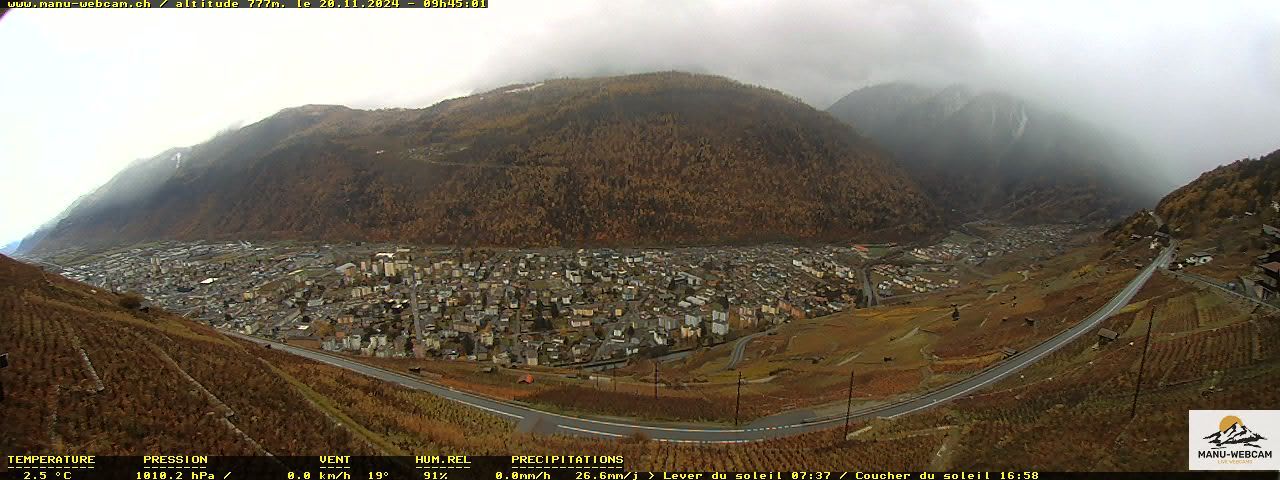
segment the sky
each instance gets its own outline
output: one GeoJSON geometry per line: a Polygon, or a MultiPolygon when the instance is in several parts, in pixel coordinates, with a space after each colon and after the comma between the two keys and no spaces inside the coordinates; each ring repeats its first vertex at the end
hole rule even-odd
{"type": "Polygon", "coordinates": [[[341,104],[359,108],[419,107],[499,86],[545,79],[677,70],[717,74],[779,90],[822,110],[854,89],[894,80],[937,85],[958,83],[1010,93],[1133,139],[1165,170],[1159,173],[1181,183],[1216,165],[1280,150],[1280,1],[1181,1],[847,0],[843,1],[685,0],[492,0],[485,10],[12,10],[0,19],[0,170],[5,181],[0,193],[0,245],[22,238],[136,159],[153,156],[171,147],[198,144],[222,130],[256,121],[284,108],[306,104],[341,104]]]}

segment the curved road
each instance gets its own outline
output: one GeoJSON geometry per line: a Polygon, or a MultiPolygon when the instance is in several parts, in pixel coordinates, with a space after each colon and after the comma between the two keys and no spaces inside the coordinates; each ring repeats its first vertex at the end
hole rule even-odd
{"type": "MultiPolygon", "coordinates": [[[[535,431],[603,438],[620,438],[639,433],[658,441],[705,443],[740,443],[798,434],[832,427],[844,422],[844,415],[825,418],[812,418],[789,424],[765,427],[723,428],[682,428],[575,417],[536,410],[526,406],[481,396],[430,383],[422,379],[359,363],[345,358],[230,332],[223,332],[229,335],[258,343],[269,343],[280,350],[436,395],[508,418],[535,431]]],[[[857,421],[880,417],[893,418],[930,408],[982,388],[1021,370],[1095,328],[1130,301],[1158,267],[1164,266],[1170,259],[1172,251],[1177,245],[1173,242],[1105,305],[1075,326],[974,376],[903,401],[853,413],[850,420],[857,421]]]]}
{"type": "Polygon", "coordinates": [[[737,340],[732,351],[730,359],[727,365],[726,369],[731,370],[735,368],[742,360],[745,352],[745,348],[752,340],[768,333],[768,329],[766,331],[754,333],[741,338],[737,340]]]}

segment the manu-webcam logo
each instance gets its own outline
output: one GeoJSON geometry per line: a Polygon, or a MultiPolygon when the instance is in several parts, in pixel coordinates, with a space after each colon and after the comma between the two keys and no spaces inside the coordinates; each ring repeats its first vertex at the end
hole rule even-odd
{"type": "Polygon", "coordinates": [[[1235,411],[1213,410],[1190,410],[1189,415],[1189,470],[1280,470],[1280,459],[1276,455],[1276,442],[1267,437],[1280,432],[1280,410],[1243,410],[1235,411]]]}

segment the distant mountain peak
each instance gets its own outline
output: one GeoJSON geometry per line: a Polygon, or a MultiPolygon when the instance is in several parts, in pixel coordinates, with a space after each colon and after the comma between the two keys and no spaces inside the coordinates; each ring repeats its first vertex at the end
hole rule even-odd
{"type": "Polygon", "coordinates": [[[900,82],[870,86],[854,91],[831,106],[827,112],[853,126],[889,151],[944,209],[961,212],[963,216],[1039,222],[1104,220],[1121,217],[1140,207],[1152,204],[1159,193],[1146,185],[1152,182],[1142,176],[1150,171],[1132,144],[1074,119],[1036,107],[1026,100],[999,91],[981,90],[961,83],[935,88],[900,82]]]}

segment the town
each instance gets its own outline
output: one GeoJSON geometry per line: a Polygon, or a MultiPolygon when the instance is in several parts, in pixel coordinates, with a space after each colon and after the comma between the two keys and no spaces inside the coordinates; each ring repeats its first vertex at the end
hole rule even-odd
{"type": "Polygon", "coordinates": [[[62,267],[66,276],[114,291],[138,293],[151,303],[218,328],[326,350],[376,357],[425,357],[519,365],[563,366],[615,361],[634,356],[655,356],[712,344],[795,320],[816,317],[866,305],[865,290],[873,287],[881,297],[929,292],[960,285],[958,263],[975,261],[1028,245],[1063,241],[1078,225],[1011,227],[991,242],[971,237],[967,245],[952,243],[909,249],[895,245],[803,246],[781,245],[694,247],[655,249],[545,249],[413,248],[388,244],[307,244],[288,242],[161,242],[92,256],[88,262],[62,267]]]}

